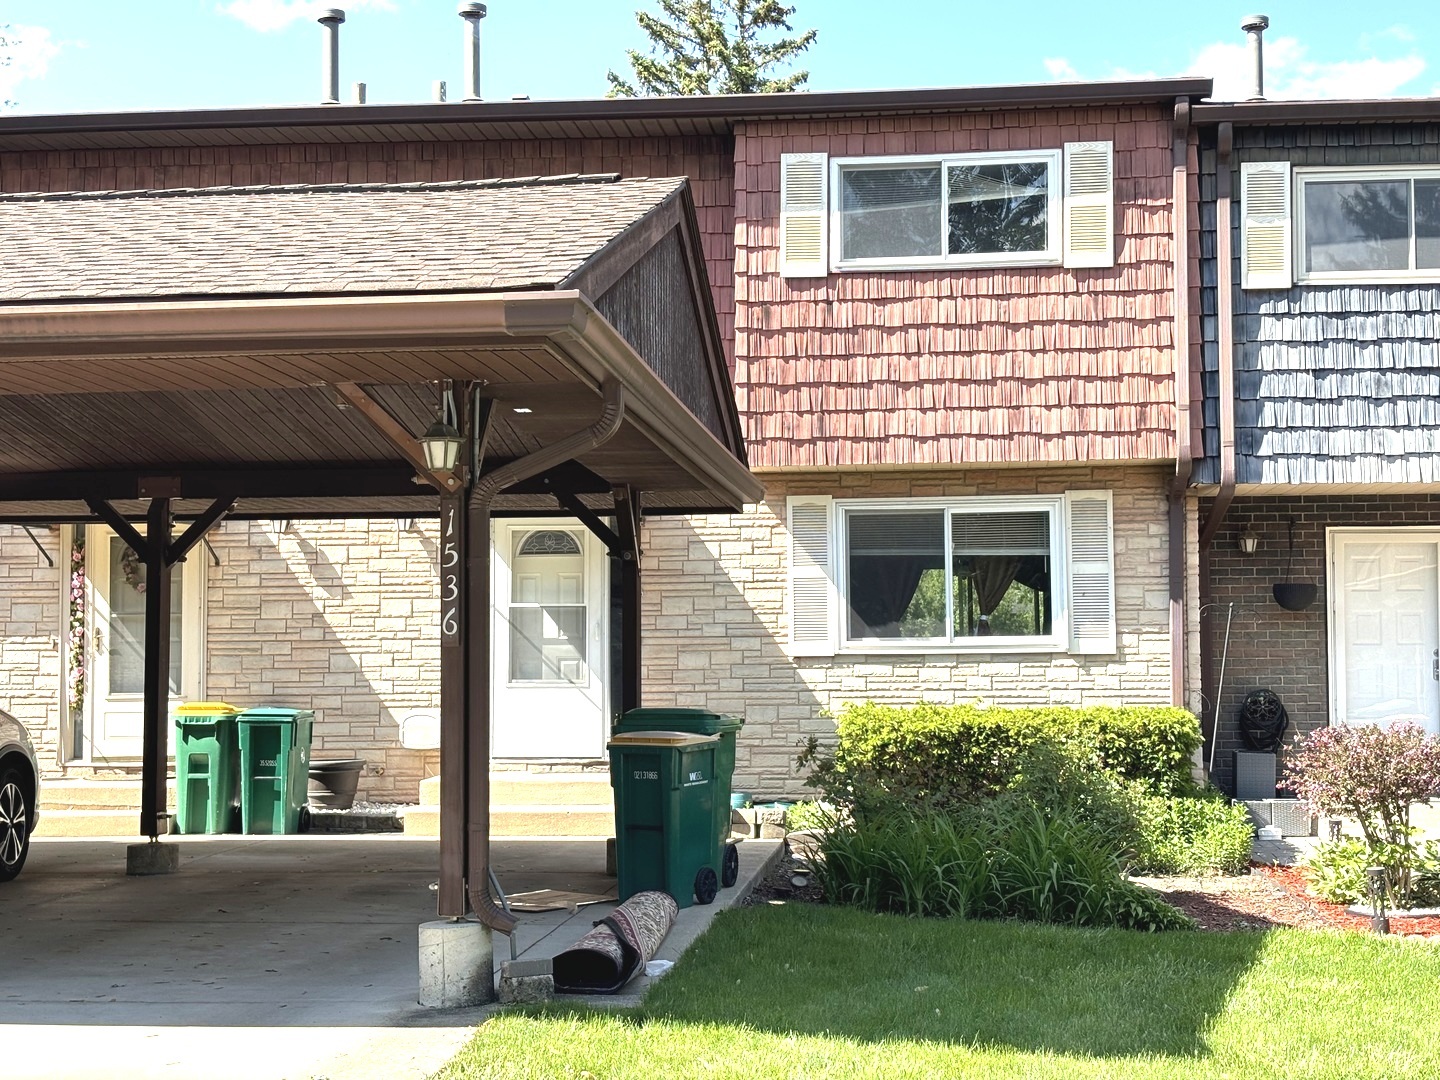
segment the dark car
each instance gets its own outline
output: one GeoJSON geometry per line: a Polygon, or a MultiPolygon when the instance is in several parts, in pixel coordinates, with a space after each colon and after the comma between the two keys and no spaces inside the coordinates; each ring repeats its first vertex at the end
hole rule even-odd
{"type": "Polygon", "coordinates": [[[25,863],[36,818],[36,804],[38,789],[38,769],[32,744],[24,727],[10,715],[0,712],[0,882],[9,881],[17,876],[25,863]]]}

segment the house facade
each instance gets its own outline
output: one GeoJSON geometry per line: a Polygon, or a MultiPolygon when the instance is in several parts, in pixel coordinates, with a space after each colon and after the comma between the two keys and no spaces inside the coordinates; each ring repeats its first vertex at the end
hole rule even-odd
{"type": "MultiPolygon", "coordinates": [[[[833,714],[847,702],[932,700],[1080,704],[1185,700],[1184,542],[1204,508],[1177,483],[1177,458],[1190,430],[1188,343],[1199,331],[1182,274],[1192,247],[1188,182],[1190,106],[1209,91],[1208,80],[669,101],[377,107],[177,115],[144,131],[122,116],[0,120],[0,191],[77,191],[421,182],[615,172],[628,177],[688,177],[719,329],[730,362],[751,465],[767,493],[741,514],[647,515],[641,529],[643,700],[743,714],[736,785],[765,796],[799,792],[793,759],[803,738],[833,732],[833,714]]],[[[316,757],[365,757],[362,798],[410,802],[439,755],[413,736],[438,706],[438,524],[429,517],[290,521],[278,515],[224,523],[178,575],[173,696],[315,708],[316,757]]],[[[100,525],[67,520],[45,529],[5,529],[0,671],[3,704],[37,732],[50,776],[123,775],[135,750],[123,629],[140,592],[123,545],[100,525]]],[[[495,754],[498,768],[565,770],[597,765],[614,710],[612,564],[598,536],[558,504],[552,513],[495,519],[495,754]]],[[[645,326],[619,328],[643,346],[645,326]]]]}
{"type": "Polygon", "coordinates": [[[1239,737],[1236,713],[1251,690],[1271,689],[1285,706],[1294,734],[1330,724],[1411,721],[1440,732],[1440,510],[1434,498],[1440,484],[1440,348],[1435,341],[1440,299],[1440,255],[1436,249],[1440,119],[1434,101],[1296,102],[1198,106],[1204,233],[1203,447],[1194,470],[1201,523],[1198,571],[1204,627],[1204,693],[1218,721],[1215,778],[1229,788],[1239,737]]]}

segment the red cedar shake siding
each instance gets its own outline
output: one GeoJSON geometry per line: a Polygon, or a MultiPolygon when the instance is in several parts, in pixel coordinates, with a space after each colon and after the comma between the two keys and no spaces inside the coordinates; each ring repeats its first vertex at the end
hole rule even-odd
{"type": "Polygon", "coordinates": [[[704,254],[727,353],[733,339],[733,238],[734,158],[729,137],[694,137],[352,144],[309,144],[0,153],[0,192],[121,190],[285,184],[348,183],[397,183],[615,172],[627,177],[689,177],[703,240],[704,254]]]}
{"type": "Polygon", "coordinates": [[[1162,460],[1175,457],[1172,327],[1171,125],[1160,108],[1090,108],[805,121],[746,121],[736,131],[736,382],[753,468],[787,468],[1162,460]],[[1116,266],[1104,269],[1025,268],[831,274],[827,279],[783,279],[778,275],[779,165],[781,153],[826,152],[833,156],[891,155],[1058,148],[1067,142],[1114,140],[1116,266]]]}

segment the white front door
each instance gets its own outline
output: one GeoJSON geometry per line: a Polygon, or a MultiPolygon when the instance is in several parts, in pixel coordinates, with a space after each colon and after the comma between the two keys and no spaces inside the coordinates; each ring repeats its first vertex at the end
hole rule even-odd
{"type": "Polygon", "coordinates": [[[567,519],[501,520],[494,524],[493,755],[500,758],[603,758],[606,738],[606,678],[609,666],[607,565],[604,549],[579,522],[567,519]]]}
{"type": "MultiPolygon", "coordinates": [[[[88,758],[98,762],[141,758],[143,751],[143,674],[146,568],[122,540],[104,526],[86,528],[85,557],[89,611],[87,622],[87,671],[84,709],[88,758]]],[[[167,714],[184,701],[203,698],[202,640],[205,549],[201,546],[172,571],[170,654],[170,697],[167,714]]]]}
{"type": "Polygon", "coordinates": [[[1407,719],[1433,733],[1440,733],[1440,589],[1440,534],[1416,531],[1354,532],[1332,531],[1333,598],[1331,615],[1332,665],[1332,719],[1341,724],[1389,723],[1407,719]]]}

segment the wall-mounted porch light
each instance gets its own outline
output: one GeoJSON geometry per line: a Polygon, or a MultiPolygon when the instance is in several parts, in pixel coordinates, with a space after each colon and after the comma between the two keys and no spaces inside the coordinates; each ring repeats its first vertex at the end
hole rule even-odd
{"type": "Polygon", "coordinates": [[[268,524],[271,531],[278,536],[282,535],[288,531],[291,525],[290,519],[286,518],[275,518],[269,520],[268,524]]]}
{"type": "Polygon", "coordinates": [[[427,466],[432,472],[443,473],[453,473],[456,467],[463,439],[454,426],[437,419],[427,430],[420,440],[427,466]]]}
{"type": "Polygon", "coordinates": [[[398,517],[396,521],[398,533],[403,534],[410,532],[413,528],[416,520],[412,517],[398,517]]]}
{"type": "Polygon", "coordinates": [[[1247,556],[1255,554],[1258,547],[1258,535],[1247,525],[1238,537],[1237,545],[1240,551],[1247,556]]]}

